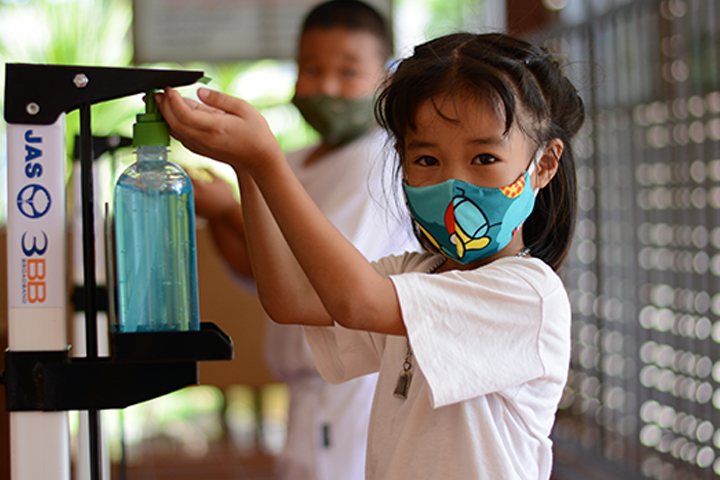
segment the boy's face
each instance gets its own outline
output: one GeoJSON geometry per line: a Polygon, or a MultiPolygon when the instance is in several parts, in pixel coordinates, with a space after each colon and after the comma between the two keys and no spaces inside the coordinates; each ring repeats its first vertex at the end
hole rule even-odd
{"type": "Polygon", "coordinates": [[[295,94],[299,97],[322,95],[351,99],[366,97],[373,93],[384,77],[385,73],[381,41],[370,32],[349,30],[341,27],[326,28],[311,28],[301,36],[298,54],[298,75],[295,94]]]}

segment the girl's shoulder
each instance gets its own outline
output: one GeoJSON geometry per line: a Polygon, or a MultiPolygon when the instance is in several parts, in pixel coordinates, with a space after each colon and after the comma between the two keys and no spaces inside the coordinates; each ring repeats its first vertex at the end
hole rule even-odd
{"type": "MultiPolygon", "coordinates": [[[[513,256],[501,258],[487,265],[471,270],[451,270],[426,278],[423,282],[433,282],[444,283],[443,277],[448,280],[463,278],[465,282],[498,285],[513,285],[517,288],[529,288],[543,295],[562,287],[564,290],[562,278],[545,262],[536,258],[522,258],[513,256]]],[[[377,271],[385,275],[396,275],[412,273],[431,273],[444,263],[445,257],[441,255],[427,252],[406,252],[401,255],[384,257],[375,264],[377,271]]]]}
{"type": "MultiPolygon", "coordinates": [[[[557,290],[565,291],[563,282],[559,275],[545,262],[536,258],[504,257],[484,266],[471,270],[451,270],[435,275],[423,276],[422,283],[434,283],[443,284],[448,280],[463,278],[465,282],[476,283],[483,285],[494,285],[501,288],[526,289],[533,290],[541,296],[546,296],[557,290]]],[[[384,275],[396,275],[414,273],[431,273],[444,263],[445,257],[440,254],[435,254],[427,252],[406,252],[401,255],[393,255],[382,258],[373,264],[378,272],[384,275]]]]}
{"type": "Polygon", "coordinates": [[[541,296],[545,296],[558,289],[565,292],[564,284],[559,275],[546,263],[542,260],[537,258],[517,257],[513,256],[499,259],[487,265],[474,270],[468,271],[468,275],[479,275],[486,280],[493,280],[502,284],[511,284],[519,288],[526,287],[536,291],[541,296]]]}
{"type": "MultiPolygon", "coordinates": [[[[415,272],[420,273],[424,272],[428,273],[432,272],[444,263],[446,259],[443,255],[424,251],[408,251],[399,255],[389,255],[380,259],[374,263],[375,268],[388,275],[415,272]]],[[[444,273],[454,272],[458,274],[473,274],[492,275],[498,272],[522,272],[536,276],[550,278],[559,279],[557,273],[545,262],[537,258],[512,256],[501,258],[484,266],[471,270],[451,270],[444,273]]]]}

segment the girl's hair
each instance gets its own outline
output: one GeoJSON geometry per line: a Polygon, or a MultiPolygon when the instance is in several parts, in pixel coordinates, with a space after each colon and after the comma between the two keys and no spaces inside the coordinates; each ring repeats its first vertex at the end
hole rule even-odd
{"type": "Polygon", "coordinates": [[[393,48],[392,39],[385,20],[374,8],[367,4],[356,0],[330,0],[315,7],[307,14],[302,26],[301,35],[310,29],[317,28],[327,29],[339,27],[352,31],[363,31],[373,35],[381,42],[383,59],[385,61],[391,57],[393,48]]]}
{"type": "MultiPolygon", "coordinates": [[[[574,161],[571,140],[581,127],[584,120],[584,106],[575,88],[563,73],[560,65],[547,50],[503,34],[482,34],[458,33],[436,39],[416,47],[412,56],[400,62],[379,97],[376,107],[378,122],[393,135],[400,153],[401,168],[406,134],[416,129],[416,113],[423,102],[439,94],[468,95],[480,102],[488,102],[505,122],[505,134],[515,125],[539,147],[556,138],[560,139],[564,146],[556,175],[538,194],[533,212],[524,224],[523,239],[533,256],[540,258],[555,269],[559,268],[568,254],[574,229],[577,206],[577,192],[574,161]]],[[[427,244],[416,229],[416,234],[423,244],[427,244]]]]}

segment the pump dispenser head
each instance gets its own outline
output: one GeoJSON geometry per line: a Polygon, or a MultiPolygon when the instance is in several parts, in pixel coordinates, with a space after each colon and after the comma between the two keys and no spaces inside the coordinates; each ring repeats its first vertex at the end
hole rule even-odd
{"type": "Polygon", "coordinates": [[[146,101],[146,109],[144,114],[139,114],[136,116],[137,120],[133,127],[133,146],[168,146],[170,142],[169,127],[158,110],[154,95],[156,90],[149,90],[146,94],[145,103],[146,101]]]}

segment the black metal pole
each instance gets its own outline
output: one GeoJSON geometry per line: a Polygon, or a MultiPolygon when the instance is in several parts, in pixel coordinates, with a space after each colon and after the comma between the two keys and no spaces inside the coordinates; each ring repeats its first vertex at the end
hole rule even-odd
{"type": "MultiPolygon", "coordinates": [[[[86,357],[95,360],[98,356],[95,257],[94,216],[93,165],[91,122],[91,104],[85,104],[80,107],[81,181],[82,218],[83,230],[83,252],[85,307],[86,357]]],[[[88,411],[90,458],[90,471],[92,480],[101,480],[100,453],[100,413],[98,409],[88,411]]]]}
{"type": "Polygon", "coordinates": [[[94,220],[93,163],[90,104],[85,104],[80,109],[80,136],[81,150],[80,154],[81,168],[81,179],[83,242],[84,288],[85,300],[86,354],[88,358],[98,358],[97,333],[97,316],[96,293],[94,220]]]}
{"type": "Polygon", "coordinates": [[[102,472],[100,462],[101,453],[100,446],[100,431],[101,427],[100,422],[100,411],[96,409],[88,411],[89,440],[90,452],[90,472],[92,480],[102,480],[102,472]]]}

